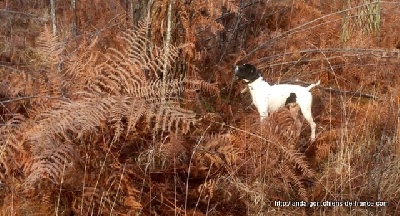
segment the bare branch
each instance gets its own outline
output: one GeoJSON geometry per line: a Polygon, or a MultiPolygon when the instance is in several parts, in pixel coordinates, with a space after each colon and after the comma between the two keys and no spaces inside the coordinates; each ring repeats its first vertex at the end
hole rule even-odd
{"type": "MultiPolygon", "coordinates": [[[[349,95],[355,97],[365,98],[370,99],[377,100],[378,98],[377,96],[367,93],[365,93],[357,91],[349,91],[337,89],[331,87],[327,87],[317,86],[315,88],[321,89],[325,91],[327,91],[333,93],[349,95]]],[[[296,80],[296,83],[298,83],[306,86],[312,84],[312,83],[305,82],[296,80]]],[[[287,83],[290,81],[284,81],[281,83],[287,83]]]]}
{"type": "Polygon", "coordinates": [[[38,15],[27,13],[16,11],[5,9],[0,9],[0,13],[6,13],[16,15],[21,15],[26,17],[30,19],[34,19],[42,21],[47,21],[47,19],[42,17],[39,17],[38,15]]]}
{"type": "Polygon", "coordinates": [[[6,103],[10,103],[22,100],[25,100],[39,98],[50,99],[63,100],[62,98],[58,97],[52,97],[40,95],[38,96],[32,96],[20,97],[7,100],[1,101],[0,102],[0,103],[3,107],[6,103]]]}

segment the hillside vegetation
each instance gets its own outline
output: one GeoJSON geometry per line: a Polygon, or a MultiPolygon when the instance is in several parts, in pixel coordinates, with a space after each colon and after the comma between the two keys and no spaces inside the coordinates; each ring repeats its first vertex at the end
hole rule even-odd
{"type": "Polygon", "coordinates": [[[107,0],[55,1],[54,11],[50,0],[0,1],[0,215],[326,215],[400,215],[400,118],[400,79],[397,71],[400,66],[400,2],[360,0],[353,1],[335,0],[328,2],[319,0],[297,1],[275,0],[185,1],[163,0],[107,0]],[[307,85],[321,79],[321,85],[312,90],[314,97],[312,112],[317,126],[316,142],[309,142],[310,128],[299,112],[302,126],[299,132],[291,111],[284,107],[262,123],[248,93],[240,93],[246,87],[243,82],[233,80],[233,64],[254,63],[270,84],[283,83],[307,85]],[[288,206],[277,206],[287,201],[288,206]]]}

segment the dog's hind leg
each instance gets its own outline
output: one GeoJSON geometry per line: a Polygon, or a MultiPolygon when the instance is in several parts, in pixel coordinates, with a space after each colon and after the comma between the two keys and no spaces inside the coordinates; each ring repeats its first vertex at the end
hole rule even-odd
{"type": "Polygon", "coordinates": [[[310,139],[312,143],[313,142],[315,141],[315,135],[316,125],[313,119],[311,111],[312,97],[311,93],[308,94],[303,96],[301,102],[299,99],[298,103],[300,107],[302,113],[304,117],[309,124],[311,128],[311,135],[310,139]]]}
{"type": "Polygon", "coordinates": [[[312,117],[310,110],[302,110],[303,115],[304,117],[310,125],[311,129],[311,138],[310,136],[311,142],[313,142],[315,141],[315,135],[316,125],[312,117]]]}

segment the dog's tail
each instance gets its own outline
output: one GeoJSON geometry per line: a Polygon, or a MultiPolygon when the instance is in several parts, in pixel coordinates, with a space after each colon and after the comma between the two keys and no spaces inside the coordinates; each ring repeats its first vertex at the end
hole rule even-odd
{"type": "Polygon", "coordinates": [[[315,87],[316,85],[317,87],[320,83],[320,80],[318,80],[318,82],[314,84],[309,85],[307,88],[308,91],[315,87]]]}

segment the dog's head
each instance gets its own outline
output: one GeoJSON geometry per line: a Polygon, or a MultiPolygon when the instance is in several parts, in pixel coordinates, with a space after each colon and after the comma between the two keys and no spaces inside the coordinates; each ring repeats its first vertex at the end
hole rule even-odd
{"type": "Polygon", "coordinates": [[[255,66],[250,64],[245,64],[241,65],[236,65],[234,71],[235,75],[240,79],[242,79],[246,81],[248,83],[250,83],[258,79],[261,75],[257,70],[255,66]]]}

